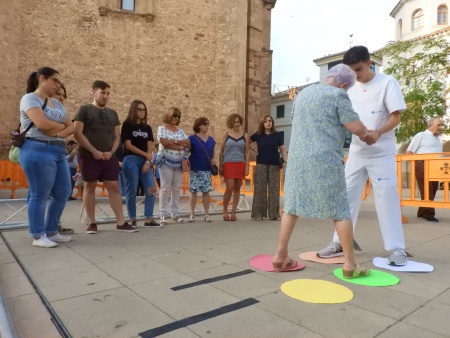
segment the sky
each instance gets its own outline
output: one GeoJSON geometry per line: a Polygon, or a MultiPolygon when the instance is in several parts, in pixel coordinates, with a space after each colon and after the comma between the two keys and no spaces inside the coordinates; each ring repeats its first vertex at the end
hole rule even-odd
{"type": "Polygon", "coordinates": [[[355,45],[364,45],[373,51],[383,47],[390,41],[395,40],[395,23],[393,18],[389,15],[399,0],[277,0],[275,7],[272,11],[271,28],[271,48],[273,52],[272,77],[272,92],[287,90],[287,86],[299,86],[319,80],[319,69],[312,60],[331,54],[342,52],[355,45]]]}

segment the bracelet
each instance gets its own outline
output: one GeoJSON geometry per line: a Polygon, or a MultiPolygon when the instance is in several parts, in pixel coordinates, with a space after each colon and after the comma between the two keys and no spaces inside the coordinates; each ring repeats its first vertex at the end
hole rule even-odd
{"type": "Polygon", "coordinates": [[[92,153],[93,156],[98,150],[96,148],[92,153]]]}
{"type": "Polygon", "coordinates": [[[152,164],[148,161],[146,161],[145,164],[149,165],[152,164]]]}

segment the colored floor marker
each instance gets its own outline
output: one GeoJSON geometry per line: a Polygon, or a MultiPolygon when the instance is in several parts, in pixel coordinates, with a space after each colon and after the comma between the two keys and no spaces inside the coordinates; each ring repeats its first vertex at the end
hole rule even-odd
{"type": "Polygon", "coordinates": [[[300,279],[295,280],[283,283],[281,287],[282,292],[289,296],[289,297],[310,303],[327,304],[336,304],[350,301],[353,297],[353,292],[349,289],[341,285],[331,282],[322,280],[300,279]]]}
{"type": "MultiPolygon", "coordinates": [[[[260,254],[251,258],[250,263],[251,266],[255,268],[263,271],[272,272],[277,272],[273,269],[272,262],[273,256],[264,254],[260,254]]],[[[297,262],[297,266],[289,269],[285,271],[294,271],[299,270],[304,268],[304,264],[300,263],[302,262],[297,262]]]]}
{"type": "Polygon", "coordinates": [[[299,257],[304,260],[324,264],[343,264],[344,262],[344,257],[342,256],[338,257],[326,258],[321,258],[317,256],[317,252],[306,252],[300,254],[299,257]]]}
{"type": "Polygon", "coordinates": [[[408,260],[406,265],[404,266],[394,266],[388,265],[387,260],[387,258],[379,257],[375,257],[373,260],[373,264],[378,267],[394,271],[403,272],[430,272],[434,271],[434,267],[428,264],[408,260]]]}
{"type": "Polygon", "coordinates": [[[350,283],[368,286],[374,286],[378,287],[389,286],[395,285],[399,283],[400,279],[394,275],[387,273],[383,271],[371,269],[371,274],[367,277],[356,278],[350,279],[343,278],[342,268],[338,268],[333,271],[333,274],[338,278],[342,280],[350,283]]]}

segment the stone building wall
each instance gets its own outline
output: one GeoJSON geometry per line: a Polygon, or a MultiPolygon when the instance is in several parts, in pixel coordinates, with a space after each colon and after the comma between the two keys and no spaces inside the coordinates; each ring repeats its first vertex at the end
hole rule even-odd
{"type": "Polygon", "coordinates": [[[42,66],[51,66],[59,71],[68,91],[67,110],[74,115],[80,104],[93,101],[90,95],[90,84],[97,79],[102,79],[113,87],[109,106],[119,112],[121,120],[125,118],[130,102],[135,99],[142,99],[150,109],[149,122],[155,132],[161,121],[161,115],[171,106],[178,106],[182,112],[181,127],[190,134],[194,119],[200,116],[207,116],[211,121],[211,134],[219,141],[225,126],[225,119],[228,114],[236,112],[246,116],[248,131],[253,131],[264,106],[270,102],[271,63],[270,42],[270,10],[274,5],[274,0],[193,0],[189,1],[169,0],[136,0],[135,12],[120,11],[120,0],[16,0],[0,2],[0,44],[2,52],[0,86],[0,115],[3,122],[0,126],[0,155],[3,159],[9,148],[9,131],[17,125],[19,119],[18,106],[25,89],[26,79],[31,72],[42,66]]]}

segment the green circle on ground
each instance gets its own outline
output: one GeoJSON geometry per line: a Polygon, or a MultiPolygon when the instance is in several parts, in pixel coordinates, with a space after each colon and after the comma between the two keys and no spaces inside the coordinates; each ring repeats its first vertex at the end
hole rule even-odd
{"type": "Polygon", "coordinates": [[[343,278],[342,268],[338,268],[333,271],[333,273],[336,277],[344,281],[351,283],[360,285],[381,287],[386,286],[390,286],[398,284],[400,280],[397,276],[383,271],[371,269],[371,274],[367,277],[363,277],[355,278],[351,279],[343,278]]]}

